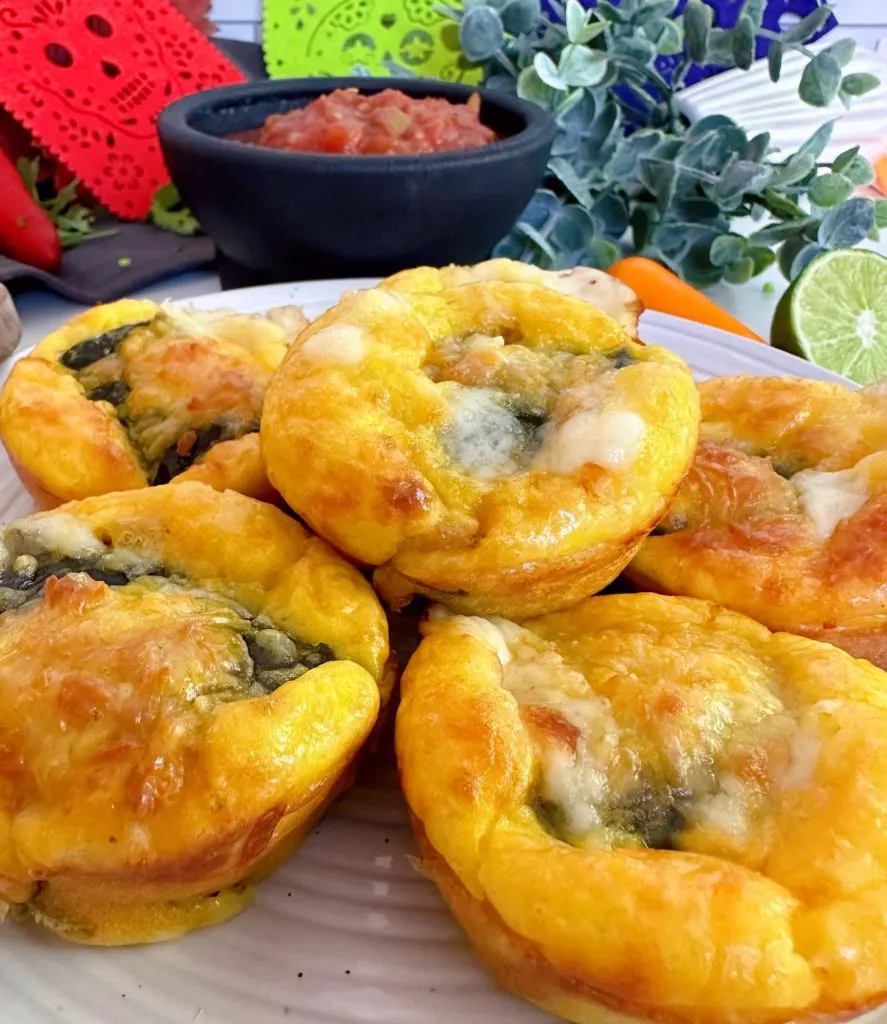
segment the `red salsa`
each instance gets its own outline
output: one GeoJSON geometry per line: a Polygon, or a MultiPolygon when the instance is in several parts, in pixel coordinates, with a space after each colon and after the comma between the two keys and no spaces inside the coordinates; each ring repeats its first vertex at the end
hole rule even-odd
{"type": "Polygon", "coordinates": [[[480,97],[473,94],[465,104],[457,105],[440,98],[417,99],[391,88],[371,95],[363,95],[356,89],[343,89],[321,96],[305,107],[282,114],[270,116],[258,131],[238,134],[238,138],[272,148],[297,151],[358,155],[415,154],[458,150],[486,145],[498,139],[496,133],[480,122],[480,97]]]}

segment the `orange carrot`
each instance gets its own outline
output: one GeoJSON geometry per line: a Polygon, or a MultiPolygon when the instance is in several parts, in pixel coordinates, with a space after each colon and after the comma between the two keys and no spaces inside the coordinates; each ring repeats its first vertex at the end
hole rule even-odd
{"type": "Polygon", "coordinates": [[[683,281],[663,265],[644,257],[629,257],[618,261],[606,271],[634,290],[646,308],[689,319],[747,337],[760,342],[764,340],[702,293],[683,281]]]}

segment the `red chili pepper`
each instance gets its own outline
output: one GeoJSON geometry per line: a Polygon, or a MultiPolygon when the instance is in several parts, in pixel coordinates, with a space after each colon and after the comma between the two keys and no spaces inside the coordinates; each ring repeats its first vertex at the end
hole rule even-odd
{"type": "Polygon", "coordinates": [[[0,253],[23,263],[48,271],[55,271],[60,263],[62,255],[62,244],[55,223],[30,192],[16,167],[4,152],[0,151],[0,253]]]}

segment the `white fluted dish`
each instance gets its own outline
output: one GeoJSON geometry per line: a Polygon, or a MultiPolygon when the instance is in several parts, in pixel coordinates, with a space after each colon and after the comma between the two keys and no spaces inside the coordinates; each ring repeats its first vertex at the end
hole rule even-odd
{"type": "MultiPolygon", "coordinates": [[[[553,1018],[498,990],[483,972],[431,883],[416,873],[409,860],[415,851],[392,763],[381,755],[332,811],[299,853],[259,888],[256,904],[232,922],[165,944],[116,950],[73,946],[37,928],[9,922],[0,926],[0,1021],[4,1024],[404,1024],[544,1024],[553,1018]]],[[[641,335],[645,341],[670,347],[688,361],[699,376],[746,373],[840,379],[803,361],[760,344],[678,318],[652,313],[643,315],[641,335]]],[[[226,305],[244,313],[296,302],[314,317],[347,290],[368,285],[367,281],[330,281],[266,287],[205,296],[191,303],[208,309],[226,305]]],[[[33,505],[17,481],[4,455],[0,455],[0,518],[4,522],[31,511],[33,505]]],[[[868,1024],[887,1024],[887,1012],[869,1016],[868,1024]]]]}

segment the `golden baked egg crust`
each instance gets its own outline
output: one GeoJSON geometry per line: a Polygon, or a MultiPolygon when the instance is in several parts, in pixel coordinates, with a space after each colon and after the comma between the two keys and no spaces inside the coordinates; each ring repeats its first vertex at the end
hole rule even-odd
{"type": "Polygon", "coordinates": [[[443,268],[419,267],[399,272],[384,280],[379,287],[410,293],[432,293],[463,285],[487,282],[522,283],[545,287],[589,302],[616,321],[633,337],[637,336],[639,318],[644,306],[632,289],[603,271],[587,267],[579,267],[558,271],[546,271],[529,264],[498,257],[470,266],[451,265],[443,268]]]}
{"type": "Polygon", "coordinates": [[[350,295],[312,324],[291,348],[268,388],[261,428],[262,448],[271,481],[292,508],[319,533],[353,558],[377,567],[373,583],[394,608],[420,593],[462,611],[526,615],[564,606],[605,586],[620,572],[645,535],[663,515],[690,463],[697,438],[698,396],[688,367],[670,352],[638,343],[626,328],[591,303],[537,284],[489,279],[427,293],[380,288],[350,295]]]}
{"type": "Polygon", "coordinates": [[[348,781],[354,760],[390,691],[387,627],[380,604],[360,574],[283,512],[233,492],[220,493],[201,483],[184,483],[88,499],[17,521],[3,531],[0,578],[0,897],[15,918],[32,918],[73,941],[105,945],[157,941],[227,919],[248,904],[256,881],[299,844],[323,810],[348,781]]]}
{"type": "Polygon", "coordinates": [[[0,436],[24,485],[43,507],[118,490],[128,490],[185,479],[202,481],[221,490],[229,488],[263,500],[275,500],[261,460],[258,429],[265,389],[289,343],[308,322],[297,307],[281,307],[259,317],[222,310],[207,312],[128,299],[90,309],[50,335],[14,365],[0,395],[0,436]]]}
{"type": "Polygon", "coordinates": [[[768,626],[828,641],[887,669],[887,391],[876,386],[854,391],[837,384],[802,379],[738,377],[707,380],[700,385],[702,416],[699,447],[693,465],[667,516],[642,546],[626,573],[642,589],[709,599],[751,616],[768,626]]]}
{"type": "Polygon", "coordinates": [[[435,881],[487,966],[502,985],[571,1021],[593,1024],[649,1020],[671,1024],[759,1024],[838,1019],[872,1008],[887,998],[887,680],[882,671],[827,644],[769,630],[743,616],[694,599],[632,594],[589,598],[570,610],[516,623],[505,620],[432,613],[424,639],[405,672],[396,729],[399,769],[427,874],[435,881]]]}

